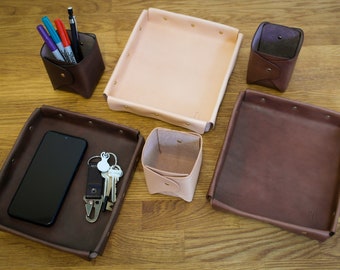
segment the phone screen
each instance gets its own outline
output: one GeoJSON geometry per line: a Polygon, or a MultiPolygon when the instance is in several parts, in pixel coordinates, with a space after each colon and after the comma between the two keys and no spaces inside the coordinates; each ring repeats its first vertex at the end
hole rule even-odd
{"type": "Polygon", "coordinates": [[[48,226],[53,224],[62,205],[63,201],[79,165],[87,146],[87,140],[53,131],[47,131],[37,149],[29,166],[14,196],[8,209],[8,215],[41,225],[48,226]]]}

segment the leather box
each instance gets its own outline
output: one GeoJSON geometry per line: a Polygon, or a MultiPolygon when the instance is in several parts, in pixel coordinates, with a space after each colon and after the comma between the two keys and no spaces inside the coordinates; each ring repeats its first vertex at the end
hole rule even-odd
{"type": "Polygon", "coordinates": [[[44,244],[51,247],[78,255],[87,259],[94,259],[97,255],[101,255],[115,223],[117,219],[130,183],[141,154],[144,139],[137,130],[128,127],[103,120],[53,107],[43,106],[34,111],[27,121],[18,137],[16,142],[6,160],[0,173],[0,229],[44,244]],[[86,151],[76,174],[69,189],[60,211],[54,224],[49,227],[38,225],[11,217],[7,212],[8,207],[39,144],[45,132],[51,130],[83,138],[89,142],[86,151]],[[85,204],[83,198],[86,192],[87,172],[87,161],[93,156],[103,151],[112,152],[116,154],[118,162],[124,173],[117,186],[117,199],[112,211],[101,212],[98,220],[94,223],[87,222],[85,218],[86,214],[85,204]]]}
{"type": "Polygon", "coordinates": [[[340,212],[340,179],[339,174],[340,152],[340,114],[329,110],[267,94],[246,90],[240,94],[231,117],[224,142],[207,196],[213,208],[253,218],[273,224],[288,230],[320,241],[324,241],[335,234],[340,212]]]}
{"type": "Polygon", "coordinates": [[[263,22],[259,26],[254,35],[251,45],[247,74],[247,83],[252,84],[256,84],[276,89],[282,92],[286,90],[290,81],[304,38],[304,34],[303,29],[284,26],[267,22],[263,22]]]}
{"type": "Polygon", "coordinates": [[[202,155],[203,141],[202,136],[196,133],[165,129],[166,128],[155,128],[148,137],[144,146],[142,154],[142,163],[148,189],[150,194],[158,193],[178,197],[188,202],[192,202],[196,187],[202,162],[202,155]]]}
{"type": "Polygon", "coordinates": [[[54,89],[64,90],[78,94],[86,98],[90,98],[92,95],[103,73],[105,68],[104,64],[96,36],[94,34],[78,32],[81,43],[81,47],[83,58],[78,64],[72,64],[63,62],[56,60],[51,52],[45,43],[42,46],[40,54],[45,67],[54,89]]]}
{"type": "Polygon", "coordinates": [[[238,29],[225,25],[189,16],[157,9],[151,8],[142,12],[132,32],[104,91],[110,109],[129,112],[158,119],[201,133],[207,132],[213,128],[220,104],[223,98],[229,78],[234,67],[243,36],[238,29]]]}

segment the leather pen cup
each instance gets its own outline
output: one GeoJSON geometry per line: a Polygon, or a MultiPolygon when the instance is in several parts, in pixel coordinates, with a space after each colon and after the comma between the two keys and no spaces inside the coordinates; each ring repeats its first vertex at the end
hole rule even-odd
{"type": "Polygon", "coordinates": [[[199,134],[191,132],[184,132],[162,128],[155,128],[148,137],[144,146],[142,154],[142,163],[148,189],[150,194],[160,193],[166,195],[178,197],[188,202],[192,201],[194,195],[202,161],[202,138],[199,134]]]}
{"type": "Polygon", "coordinates": [[[56,60],[51,52],[46,45],[46,43],[44,43],[41,49],[40,54],[45,67],[51,82],[54,89],[62,90],[72,92],[80,95],[86,98],[90,98],[92,95],[103,73],[105,68],[96,35],[89,33],[79,33],[81,44],[81,48],[83,56],[82,60],[75,64],[56,60]]]}
{"type": "Polygon", "coordinates": [[[248,64],[247,77],[247,83],[261,85],[267,87],[276,89],[283,92],[287,89],[289,83],[304,39],[304,34],[302,30],[298,28],[294,28],[267,22],[262,22],[259,26],[254,35],[251,45],[250,55],[248,64]]]}

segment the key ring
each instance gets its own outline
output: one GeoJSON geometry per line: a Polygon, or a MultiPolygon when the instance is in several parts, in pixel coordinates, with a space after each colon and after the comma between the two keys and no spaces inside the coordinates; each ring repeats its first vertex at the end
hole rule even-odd
{"type": "Polygon", "coordinates": [[[102,152],[101,155],[96,155],[89,158],[87,162],[87,165],[90,165],[91,160],[96,159],[96,158],[101,159],[102,157],[102,155],[108,154],[114,157],[115,161],[114,165],[111,166],[117,166],[118,161],[117,157],[114,153],[110,152],[102,152]]]}
{"type": "Polygon", "coordinates": [[[87,164],[88,165],[90,165],[90,161],[93,159],[98,158],[102,158],[100,156],[96,155],[97,156],[93,156],[88,159],[87,164]]]}

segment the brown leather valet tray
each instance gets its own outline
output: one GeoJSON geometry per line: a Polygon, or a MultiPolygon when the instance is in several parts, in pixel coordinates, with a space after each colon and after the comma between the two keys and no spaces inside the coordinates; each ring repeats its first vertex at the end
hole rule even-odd
{"type": "Polygon", "coordinates": [[[232,115],[210,188],[208,192],[208,198],[214,208],[261,220],[320,241],[323,241],[335,234],[340,211],[340,198],[339,193],[340,183],[339,172],[340,150],[340,114],[321,108],[250,90],[246,90],[240,94],[232,115]]]}
{"type": "Polygon", "coordinates": [[[23,128],[0,173],[0,229],[44,244],[55,248],[75,254],[88,259],[93,259],[98,255],[102,254],[112,229],[117,219],[129,185],[131,181],[143,147],[144,139],[137,130],[121,125],[84,115],[48,106],[43,106],[34,111],[23,128]],[[86,151],[64,201],[54,224],[49,227],[38,225],[11,217],[7,212],[8,207],[43,136],[49,130],[84,138],[88,144],[86,151]],[[98,219],[95,223],[90,223],[85,220],[86,212],[83,197],[86,191],[87,173],[87,162],[92,156],[100,154],[102,151],[113,152],[117,157],[120,166],[124,173],[117,186],[117,199],[112,211],[101,212],[98,219]]]}

